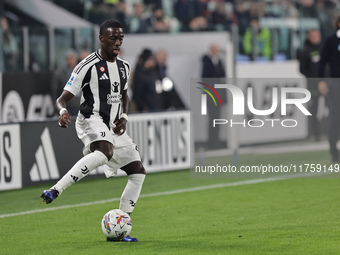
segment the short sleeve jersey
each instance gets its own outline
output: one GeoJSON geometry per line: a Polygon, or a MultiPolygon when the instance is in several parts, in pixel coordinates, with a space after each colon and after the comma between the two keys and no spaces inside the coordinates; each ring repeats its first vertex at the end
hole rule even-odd
{"type": "Polygon", "coordinates": [[[128,89],[128,82],[130,74],[130,67],[128,62],[118,56],[117,57],[115,62],[109,62],[103,59],[100,54],[100,50],[97,50],[80,62],[74,69],[64,89],[75,95],[81,91],[82,95],[80,105],[80,113],[86,118],[90,118],[91,115],[100,116],[108,127],[112,127],[112,123],[119,119],[122,112],[121,106],[122,102],[122,95],[123,91],[128,89]]]}

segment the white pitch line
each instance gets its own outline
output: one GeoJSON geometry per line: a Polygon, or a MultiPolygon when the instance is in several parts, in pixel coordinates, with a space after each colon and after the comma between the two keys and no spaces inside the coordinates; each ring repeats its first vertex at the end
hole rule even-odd
{"type": "MultiPolygon", "coordinates": [[[[316,173],[309,174],[296,174],[279,177],[267,178],[246,180],[242,181],[227,183],[216,184],[212,185],[195,187],[191,188],[181,189],[169,191],[152,193],[148,194],[142,194],[139,198],[143,198],[159,196],[170,195],[183,193],[190,192],[220,188],[238,186],[245,185],[262,183],[290,179],[304,177],[308,177],[315,176],[316,173]]],[[[71,205],[67,205],[55,207],[49,207],[44,209],[40,209],[20,212],[0,215],[0,218],[4,218],[24,215],[33,214],[41,212],[45,212],[63,209],[73,208],[85,206],[89,206],[93,205],[119,201],[121,198],[114,198],[110,199],[90,202],[71,205]]]]}

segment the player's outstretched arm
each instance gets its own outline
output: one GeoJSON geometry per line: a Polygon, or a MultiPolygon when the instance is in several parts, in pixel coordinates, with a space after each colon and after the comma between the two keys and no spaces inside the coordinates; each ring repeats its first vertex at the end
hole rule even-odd
{"type": "Polygon", "coordinates": [[[69,127],[68,126],[68,123],[71,123],[71,119],[69,114],[66,108],[67,103],[74,97],[74,95],[68,91],[64,90],[61,95],[56,101],[56,105],[55,103],[56,108],[60,115],[58,119],[58,123],[60,127],[65,128],[69,127]]]}

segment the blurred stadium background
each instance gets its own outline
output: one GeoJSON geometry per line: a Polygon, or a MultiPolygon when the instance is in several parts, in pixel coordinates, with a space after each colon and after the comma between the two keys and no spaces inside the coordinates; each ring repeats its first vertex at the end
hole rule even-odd
{"type": "MultiPolygon", "coordinates": [[[[55,97],[53,85],[55,71],[65,66],[65,58],[71,51],[77,54],[79,62],[86,54],[99,48],[98,36],[100,23],[109,18],[115,18],[123,24],[125,35],[121,56],[130,62],[133,71],[143,50],[148,48],[154,53],[162,49],[167,53],[166,68],[177,103],[145,112],[138,112],[133,102],[130,109],[128,132],[139,146],[148,173],[177,170],[181,171],[154,174],[144,185],[150,187],[143,190],[145,196],[189,188],[193,189],[213,185],[207,189],[217,189],[216,203],[224,199],[222,187],[232,187],[228,183],[240,180],[223,178],[204,180],[190,177],[189,170],[194,164],[242,164],[246,165],[319,163],[329,165],[330,161],[327,139],[328,111],[325,100],[320,96],[317,117],[321,126],[321,139],[314,140],[309,116],[298,116],[300,127],[288,132],[254,134],[243,130],[235,133],[219,131],[219,144],[213,143],[209,138],[206,120],[199,118],[199,98],[192,91],[193,84],[201,79],[202,59],[213,43],[218,45],[227,78],[237,80],[244,91],[248,87],[256,87],[256,102],[265,102],[268,88],[289,86],[306,87],[307,80],[299,71],[299,50],[303,47],[308,31],[312,29],[319,29],[323,40],[333,32],[335,19],[340,13],[340,1],[324,0],[173,0],[0,0],[1,31],[0,36],[0,135],[0,224],[14,236],[12,219],[28,211],[27,222],[31,227],[36,219],[31,215],[45,209],[39,202],[39,191],[58,180],[82,155],[82,145],[76,136],[73,126],[64,131],[56,125],[57,114],[54,108],[55,97]],[[262,26],[270,30],[270,54],[266,56],[245,50],[244,38],[252,17],[256,17],[262,26]],[[156,21],[162,21],[163,25],[158,26],[156,21]]],[[[333,200],[340,201],[335,188],[338,184],[337,180],[326,179],[317,181],[313,177],[306,185],[293,180],[277,184],[260,184],[258,193],[248,185],[225,193],[232,196],[229,204],[233,203],[247,211],[247,207],[240,201],[250,202],[246,198],[250,192],[255,192],[251,202],[260,197],[258,204],[252,204],[254,210],[237,217],[238,211],[229,211],[229,216],[237,218],[236,222],[220,216],[230,209],[226,204],[212,213],[216,217],[221,217],[223,228],[231,228],[237,231],[250,214],[255,222],[254,216],[259,208],[262,215],[270,214],[269,201],[275,200],[269,193],[279,194],[273,214],[280,215],[280,200],[286,206],[303,202],[307,209],[313,208],[315,215],[306,218],[308,222],[315,222],[323,216],[316,213],[311,197],[319,195],[316,199],[320,214],[326,205],[316,187],[321,186],[325,197],[331,191],[333,200]],[[311,196],[305,195],[297,202],[293,193],[288,197],[280,197],[289,185],[299,193],[310,192],[311,196]]],[[[289,252],[298,247],[299,254],[311,254],[312,248],[322,254],[335,254],[337,249],[333,242],[325,253],[316,243],[328,232],[335,235],[339,230],[327,227],[317,235],[318,224],[314,224],[313,229],[303,228],[305,222],[290,216],[276,224],[283,232],[262,246],[249,246],[238,249],[239,241],[233,241],[230,247],[219,245],[224,239],[216,241],[217,246],[194,243],[192,247],[178,243],[183,250],[177,250],[167,242],[156,248],[146,245],[141,251],[150,254],[168,250],[168,254],[190,254],[223,253],[223,248],[239,254],[274,254],[285,250],[289,252]],[[294,233],[314,240],[314,246],[308,247],[301,237],[295,246],[289,246],[289,229],[282,230],[287,222],[288,226],[299,225],[303,230],[294,233]],[[311,230],[315,235],[306,235],[311,230]]],[[[60,198],[55,207],[108,199],[119,196],[124,180],[116,179],[114,191],[103,187],[99,178],[92,183],[87,181],[75,188],[71,198],[60,198]],[[97,189],[97,193],[88,192],[97,189]]],[[[145,204],[136,214],[137,222],[149,231],[145,238],[154,242],[153,233],[163,236],[143,222],[143,217],[157,208],[145,200],[145,204]]],[[[192,211],[186,207],[185,196],[178,194],[180,201],[168,199],[177,212],[182,208],[188,214],[192,211]]],[[[270,223],[276,227],[274,217],[252,242],[262,243],[267,231],[271,232],[270,223]]],[[[9,245],[4,254],[14,254],[15,245],[9,237],[3,241],[9,245]]],[[[180,236],[189,242],[185,236],[200,230],[195,228],[200,223],[195,221],[192,226],[193,230],[184,230],[180,236]]],[[[196,197],[188,197],[194,202],[200,203],[200,196],[210,199],[206,192],[199,191],[196,197]]],[[[211,216],[202,204],[202,215],[193,214],[195,219],[211,216]]],[[[159,213],[166,218],[173,207],[162,204],[165,208],[159,213]]],[[[103,173],[98,169],[91,173],[90,178],[103,177],[103,173]]],[[[243,231],[250,235],[252,230],[262,227],[258,223],[251,228],[243,231]]],[[[229,101],[222,107],[222,116],[228,112],[229,101]]],[[[98,219],[110,208],[101,206],[98,219]]],[[[162,237],[181,242],[171,238],[174,229],[162,237]]],[[[36,245],[27,254],[34,254],[40,246],[36,245]]],[[[335,201],[331,210],[339,209],[339,203],[335,201]]],[[[169,95],[168,90],[160,89],[159,94],[169,95]]],[[[76,251],[65,246],[65,254],[76,251]]],[[[143,231],[136,226],[136,232],[143,236],[143,231]]],[[[120,247],[122,252],[134,253],[133,249],[126,251],[120,247]]],[[[130,97],[133,98],[133,88],[129,88],[130,97]]],[[[329,224],[334,218],[330,217],[325,224],[329,224]]],[[[93,254],[102,250],[92,249],[93,254]]],[[[232,232],[226,238],[233,239],[232,232]]],[[[218,236],[219,230],[210,237],[218,236]]],[[[257,38],[250,43],[257,44],[257,38]]],[[[296,213],[294,207],[289,213],[296,213]]],[[[213,200],[208,206],[214,207],[213,200]]],[[[298,114],[292,110],[291,116],[298,114]]]]}

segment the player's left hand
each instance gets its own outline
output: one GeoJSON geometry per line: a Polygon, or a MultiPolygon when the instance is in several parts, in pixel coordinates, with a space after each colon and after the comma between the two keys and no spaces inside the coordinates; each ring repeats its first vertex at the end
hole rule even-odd
{"type": "Polygon", "coordinates": [[[58,121],[58,125],[62,128],[68,128],[68,123],[71,123],[71,118],[67,110],[63,112],[62,115],[59,116],[58,121]]]}
{"type": "Polygon", "coordinates": [[[127,120],[125,118],[121,118],[115,122],[113,123],[116,125],[113,129],[113,130],[115,134],[120,136],[121,135],[125,133],[127,120]]]}

